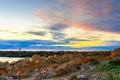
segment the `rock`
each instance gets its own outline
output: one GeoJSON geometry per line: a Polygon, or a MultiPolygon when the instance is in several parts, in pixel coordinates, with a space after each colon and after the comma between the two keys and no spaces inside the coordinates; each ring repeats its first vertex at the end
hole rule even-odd
{"type": "Polygon", "coordinates": [[[46,61],[45,63],[46,59],[45,57],[41,57],[38,55],[33,55],[31,59],[32,63],[32,65],[31,66],[35,68],[39,68],[43,66],[45,66],[46,61]]]}
{"type": "Polygon", "coordinates": [[[62,80],[71,80],[69,78],[65,78],[62,80]]]}
{"type": "Polygon", "coordinates": [[[28,58],[24,58],[26,59],[21,59],[15,62],[13,62],[12,61],[11,66],[19,67],[18,68],[26,67],[30,67],[31,63],[30,59],[28,58]]]}
{"type": "Polygon", "coordinates": [[[84,71],[85,69],[86,68],[82,67],[81,70],[84,71]]]}
{"type": "Polygon", "coordinates": [[[98,74],[94,74],[90,76],[92,77],[91,78],[95,80],[100,80],[100,75],[98,74]]]}
{"type": "Polygon", "coordinates": [[[23,77],[27,77],[31,69],[31,62],[29,58],[24,58],[26,59],[22,59],[17,61],[13,63],[12,63],[11,67],[12,66],[11,74],[12,76],[23,77]]]}
{"type": "Polygon", "coordinates": [[[90,76],[93,78],[98,77],[98,74],[94,74],[90,76]]]}
{"type": "Polygon", "coordinates": [[[5,63],[1,62],[0,63],[0,69],[6,68],[7,66],[5,63]]]}
{"type": "Polygon", "coordinates": [[[29,73],[29,72],[24,69],[19,69],[17,73],[16,74],[17,77],[27,77],[29,73]]]}
{"type": "Polygon", "coordinates": [[[44,76],[44,79],[49,78],[55,77],[55,73],[51,70],[47,69],[47,70],[44,76]]]}
{"type": "Polygon", "coordinates": [[[61,68],[56,70],[55,71],[55,76],[57,76],[61,75],[64,70],[61,68]]]}
{"type": "Polygon", "coordinates": [[[73,67],[72,69],[71,67],[71,71],[73,71],[73,72],[77,70],[77,67],[73,67]]]}
{"type": "Polygon", "coordinates": [[[59,64],[60,63],[59,56],[58,55],[55,55],[47,57],[47,63],[51,63],[56,64],[54,63],[59,64]]]}
{"type": "Polygon", "coordinates": [[[112,53],[107,57],[106,56],[106,60],[115,59],[119,58],[117,59],[119,59],[120,53],[120,48],[118,48],[116,49],[110,52],[112,53]]]}
{"type": "Polygon", "coordinates": [[[78,76],[72,76],[70,80],[78,80],[77,77],[78,76]]]}
{"type": "Polygon", "coordinates": [[[80,74],[82,75],[78,75],[77,78],[79,80],[89,80],[89,77],[85,74],[80,74]]]}
{"type": "Polygon", "coordinates": [[[89,78],[80,78],[77,80],[89,80],[89,78]]]}
{"type": "MultiPolygon", "coordinates": [[[[13,78],[11,77],[6,76],[5,79],[6,80],[13,80],[13,78]]],[[[1,79],[0,78],[0,80],[1,80],[1,79]]]]}
{"type": "Polygon", "coordinates": [[[7,74],[10,70],[10,66],[8,62],[0,62],[0,75],[3,75],[7,74]]]}
{"type": "Polygon", "coordinates": [[[86,56],[85,58],[84,56],[83,63],[85,64],[89,64],[91,61],[92,57],[90,56],[86,56]]]}
{"type": "Polygon", "coordinates": [[[69,63],[65,63],[67,64],[62,64],[56,69],[55,70],[55,75],[57,76],[68,73],[69,72],[70,72],[72,67],[71,66],[69,63]]]}
{"type": "Polygon", "coordinates": [[[76,67],[82,64],[82,61],[83,57],[81,53],[81,55],[79,54],[72,54],[72,56],[70,58],[70,63],[74,65],[74,67],[76,67]]]}

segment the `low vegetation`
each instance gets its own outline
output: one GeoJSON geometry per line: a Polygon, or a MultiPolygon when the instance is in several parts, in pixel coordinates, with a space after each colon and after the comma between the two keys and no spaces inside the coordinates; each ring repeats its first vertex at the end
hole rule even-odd
{"type": "Polygon", "coordinates": [[[120,80],[120,57],[119,54],[120,54],[120,52],[119,49],[116,49],[116,50],[112,51],[111,55],[108,56],[107,59],[108,57],[112,57],[109,60],[104,60],[100,63],[100,66],[98,66],[98,67],[92,70],[93,72],[102,72],[102,73],[106,73],[105,78],[103,78],[102,80],[120,80]],[[114,53],[116,56],[114,56],[114,53]],[[111,56],[112,55],[112,56],[111,56]]]}

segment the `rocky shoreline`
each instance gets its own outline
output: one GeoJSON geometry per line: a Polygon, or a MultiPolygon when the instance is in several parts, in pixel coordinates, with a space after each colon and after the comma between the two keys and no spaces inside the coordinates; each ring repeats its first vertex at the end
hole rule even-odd
{"type": "Polygon", "coordinates": [[[100,66],[100,62],[104,61],[105,60],[116,59],[118,55],[118,51],[119,53],[120,51],[117,49],[113,51],[112,50],[110,55],[104,55],[104,53],[99,54],[95,55],[89,55],[83,56],[85,55],[77,53],[75,54],[71,54],[65,53],[61,55],[56,55],[58,54],[51,55],[47,57],[34,54],[31,58],[26,58],[15,61],[11,63],[7,62],[0,62],[0,80],[99,80],[103,79],[106,74],[107,73],[95,72],[90,71],[94,69],[98,66],[100,66]]]}

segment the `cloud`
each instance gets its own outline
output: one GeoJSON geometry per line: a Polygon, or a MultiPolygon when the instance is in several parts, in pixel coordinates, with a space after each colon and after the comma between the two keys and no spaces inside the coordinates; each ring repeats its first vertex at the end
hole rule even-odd
{"type": "Polygon", "coordinates": [[[0,32],[10,32],[7,30],[2,30],[1,28],[0,32]]]}
{"type": "Polygon", "coordinates": [[[51,34],[53,39],[55,40],[59,40],[64,39],[64,38],[66,35],[66,34],[59,32],[55,32],[54,31],[50,32],[51,34]]]}
{"type": "Polygon", "coordinates": [[[66,38],[68,39],[64,39],[63,42],[69,43],[78,42],[90,41],[92,40],[82,39],[70,38],[66,38]]]}
{"type": "Polygon", "coordinates": [[[43,32],[38,31],[40,32],[35,31],[37,32],[30,31],[29,32],[25,32],[27,33],[35,35],[42,36],[46,35],[46,32],[44,32],[42,31],[43,32]]]}
{"type": "MultiPolygon", "coordinates": [[[[90,1],[88,0],[83,0],[85,1],[79,0],[75,0],[74,2],[71,0],[59,0],[64,2],[63,3],[69,4],[69,5],[74,7],[75,6],[78,4],[83,6],[80,7],[83,7],[87,10],[89,11],[89,16],[92,16],[88,18],[92,20],[90,21],[85,21],[87,22],[83,24],[87,26],[85,27],[87,27],[92,30],[104,31],[109,32],[118,32],[119,34],[120,30],[120,27],[119,29],[120,23],[119,21],[120,15],[119,16],[120,11],[120,5],[118,8],[118,3],[120,3],[119,1],[115,1],[111,0],[107,1],[108,0],[99,0],[101,1],[95,0],[90,1]]],[[[81,22],[77,21],[75,22],[79,23],[81,22]]],[[[84,13],[87,15],[88,15],[86,12],[84,13]]],[[[78,14],[79,16],[79,12],[77,12],[78,14]]],[[[84,11],[83,9],[82,11],[84,11]]]]}
{"type": "Polygon", "coordinates": [[[89,51],[94,50],[92,51],[101,50],[108,50],[106,51],[111,50],[113,50],[117,48],[120,48],[120,46],[97,46],[93,47],[88,47],[80,48],[80,50],[85,50],[86,51],[87,50],[89,51]]]}
{"type": "Polygon", "coordinates": [[[64,24],[62,24],[58,23],[60,24],[55,24],[50,26],[49,29],[53,31],[61,31],[65,29],[66,28],[68,28],[68,25],[64,24]]]}
{"type": "Polygon", "coordinates": [[[112,41],[104,41],[105,45],[110,46],[120,46],[120,41],[114,40],[110,40],[112,41]]]}
{"type": "Polygon", "coordinates": [[[35,16],[36,15],[42,20],[51,25],[60,24],[64,24],[68,26],[69,27],[74,27],[86,30],[87,31],[100,31],[109,32],[120,33],[120,27],[119,29],[120,23],[120,5],[119,7],[120,1],[114,0],[91,0],[93,1],[87,0],[59,0],[59,4],[64,6],[57,6],[53,4],[54,8],[50,6],[50,10],[39,10],[35,12],[35,16]]]}

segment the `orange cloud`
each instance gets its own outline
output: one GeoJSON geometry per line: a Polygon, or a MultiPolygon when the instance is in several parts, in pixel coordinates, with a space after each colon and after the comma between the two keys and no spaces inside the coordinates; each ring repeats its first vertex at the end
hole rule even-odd
{"type": "Polygon", "coordinates": [[[92,29],[87,26],[81,24],[76,22],[70,22],[68,25],[71,27],[80,28],[87,31],[92,31],[92,29]]]}

